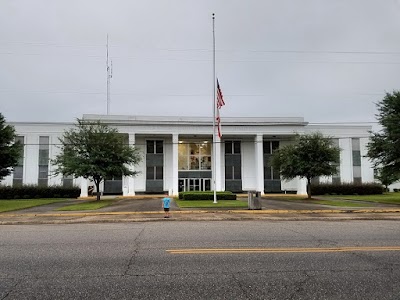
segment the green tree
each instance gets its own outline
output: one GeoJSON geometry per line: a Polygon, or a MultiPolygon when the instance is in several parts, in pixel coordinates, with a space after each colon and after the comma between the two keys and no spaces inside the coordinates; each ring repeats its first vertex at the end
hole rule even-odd
{"type": "Polygon", "coordinates": [[[324,137],[321,133],[310,133],[312,134],[297,135],[294,143],[281,148],[273,154],[271,161],[273,168],[278,170],[283,179],[290,180],[298,177],[307,179],[307,191],[308,199],[311,199],[311,179],[320,176],[327,176],[334,175],[337,171],[337,165],[340,161],[340,149],[334,145],[332,139],[328,137],[324,137]]]}
{"type": "Polygon", "coordinates": [[[19,142],[15,142],[16,136],[14,127],[10,125],[6,125],[5,117],[0,113],[0,181],[5,177],[11,174],[13,167],[17,166],[20,157],[22,152],[22,146],[19,142]]]}
{"type": "Polygon", "coordinates": [[[379,123],[383,128],[378,132],[373,133],[367,146],[367,154],[376,169],[384,168],[386,174],[389,174],[396,179],[400,179],[400,91],[393,91],[393,93],[386,93],[385,97],[379,102],[377,104],[378,113],[376,116],[379,123]]]}
{"type": "MultiPolygon", "coordinates": [[[[138,149],[129,145],[122,134],[118,133],[117,129],[111,128],[99,121],[95,122],[90,122],[78,119],[75,128],[65,131],[61,140],[61,151],[52,162],[56,167],[55,174],[72,175],[76,177],[81,177],[88,178],[94,181],[97,192],[101,182],[107,178],[126,176],[133,176],[138,173],[131,170],[128,165],[136,165],[141,159],[138,149]]],[[[97,200],[100,200],[100,193],[97,193],[97,200]]]]}
{"type": "Polygon", "coordinates": [[[399,180],[399,179],[396,174],[394,174],[388,169],[384,167],[377,169],[376,179],[377,178],[385,188],[386,191],[388,191],[388,186],[395,182],[399,180]]]}

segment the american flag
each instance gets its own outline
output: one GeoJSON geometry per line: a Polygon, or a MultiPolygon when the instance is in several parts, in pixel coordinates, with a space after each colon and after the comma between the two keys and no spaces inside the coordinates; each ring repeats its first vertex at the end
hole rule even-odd
{"type": "Polygon", "coordinates": [[[220,138],[222,137],[221,128],[220,118],[219,115],[216,117],[217,125],[218,133],[218,137],[220,138]]]}
{"type": "Polygon", "coordinates": [[[218,109],[217,110],[217,115],[216,119],[218,132],[218,136],[220,139],[222,135],[221,132],[221,120],[219,111],[221,108],[221,107],[225,105],[225,103],[223,99],[223,95],[220,87],[218,79],[217,80],[217,99],[216,104],[218,109]]]}
{"type": "Polygon", "coordinates": [[[221,107],[225,105],[225,103],[223,99],[223,95],[220,87],[218,79],[217,80],[217,108],[220,109],[221,107]]]}

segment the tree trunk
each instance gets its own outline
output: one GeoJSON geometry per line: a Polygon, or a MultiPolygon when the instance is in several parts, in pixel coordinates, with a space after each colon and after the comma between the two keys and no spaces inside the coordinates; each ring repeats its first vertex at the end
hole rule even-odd
{"type": "Polygon", "coordinates": [[[311,199],[311,178],[307,178],[307,191],[308,199],[311,199]]]}
{"type": "Polygon", "coordinates": [[[99,201],[100,199],[100,192],[99,188],[100,182],[99,180],[93,180],[95,181],[96,189],[96,200],[99,201]]]}

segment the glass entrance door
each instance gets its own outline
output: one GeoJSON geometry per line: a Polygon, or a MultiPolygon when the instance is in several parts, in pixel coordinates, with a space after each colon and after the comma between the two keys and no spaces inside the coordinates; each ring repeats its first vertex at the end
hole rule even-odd
{"type": "Polygon", "coordinates": [[[211,190],[211,179],[209,178],[181,178],[183,179],[179,179],[179,190],[180,192],[191,191],[207,191],[211,190]]]}

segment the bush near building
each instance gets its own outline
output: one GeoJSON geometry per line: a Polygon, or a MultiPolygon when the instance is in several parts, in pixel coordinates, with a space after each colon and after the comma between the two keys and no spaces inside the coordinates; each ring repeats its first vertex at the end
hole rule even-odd
{"type": "MultiPolygon", "coordinates": [[[[179,199],[184,200],[213,200],[214,198],[214,192],[212,191],[207,191],[203,192],[199,191],[192,191],[188,192],[180,192],[179,195],[179,199]]],[[[236,195],[229,191],[224,191],[226,192],[217,192],[216,194],[217,196],[217,200],[237,200],[236,195]]]]}
{"type": "Polygon", "coordinates": [[[80,193],[80,188],[76,187],[70,187],[68,188],[60,186],[43,187],[32,185],[25,185],[27,186],[13,187],[4,186],[0,187],[0,199],[28,199],[51,198],[75,198],[79,197],[80,193]]]}
{"type": "Polygon", "coordinates": [[[359,184],[353,183],[329,184],[323,184],[319,184],[313,185],[313,195],[324,195],[328,194],[333,195],[364,195],[383,194],[385,188],[381,184],[375,183],[363,183],[359,184]]]}

